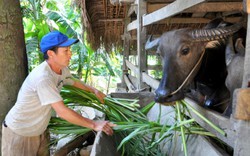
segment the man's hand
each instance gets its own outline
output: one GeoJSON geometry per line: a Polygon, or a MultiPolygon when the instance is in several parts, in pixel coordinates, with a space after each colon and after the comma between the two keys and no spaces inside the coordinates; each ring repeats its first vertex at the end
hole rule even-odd
{"type": "Polygon", "coordinates": [[[113,131],[112,127],[116,126],[116,125],[108,121],[95,121],[94,124],[94,128],[92,128],[96,131],[102,131],[108,135],[113,135],[113,131]]]}
{"type": "Polygon", "coordinates": [[[84,90],[95,94],[98,99],[99,99],[101,103],[104,103],[104,99],[106,96],[105,94],[95,88],[90,86],[86,84],[84,84],[79,81],[75,81],[73,85],[74,86],[76,87],[84,90]]]}
{"type": "Polygon", "coordinates": [[[95,94],[98,99],[99,99],[101,103],[104,103],[104,98],[107,96],[105,94],[98,90],[95,90],[95,94]]]}

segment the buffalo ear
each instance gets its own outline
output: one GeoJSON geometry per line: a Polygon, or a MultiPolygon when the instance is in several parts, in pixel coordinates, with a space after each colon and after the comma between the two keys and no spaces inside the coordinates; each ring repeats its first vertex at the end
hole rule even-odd
{"type": "Polygon", "coordinates": [[[151,34],[147,41],[145,45],[145,50],[153,49],[157,49],[158,46],[160,41],[160,37],[155,39],[152,41],[152,36],[151,34]]]}
{"type": "Polygon", "coordinates": [[[235,51],[239,54],[244,56],[245,54],[245,46],[243,44],[243,39],[242,38],[238,38],[235,43],[235,51]]]}

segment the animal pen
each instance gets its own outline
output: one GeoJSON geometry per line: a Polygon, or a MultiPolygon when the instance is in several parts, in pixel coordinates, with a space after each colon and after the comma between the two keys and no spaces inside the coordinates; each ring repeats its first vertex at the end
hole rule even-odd
{"type": "Polygon", "coordinates": [[[193,116],[200,125],[214,134],[227,145],[234,149],[234,156],[245,156],[250,154],[250,143],[249,139],[250,133],[250,91],[249,87],[250,79],[250,51],[249,47],[250,43],[249,37],[250,27],[250,14],[250,0],[228,0],[226,1],[220,0],[132,0],[82,0],[80,1],[84,23],[88,32],[88,38],[93,47],[105,47],[107,51],[115,47],[123,46],[122,51],[124,58],[122,68],[123,72],[122,81],[117,87],[117,92],[111,95],[115,97],[125,97],[123,98],[139,97],[142,104],[147,101],[153,98],[153,93],[159,85],[159,81],[151,77],[148,73],[149,70],[162,70],[161,66],[156,65],[154,66],[147,64],[147,56],[156,54],[154,50],[145,50],[146,39],[151,35],[155,38],[160,36],[164,32],[176,29],[189,27],[194,28],[202,28],[213,19],[217,17],[222,17],[226,22],[237,23],[242,19],[242,14],[246,14],[247,22],[247,32],[245,52],[244,74],[241,88],[235,90],[233,98],[233,112],[230,117],[226,117],[219,113],[202,107],[194,101],[190,104],[206,117],[225,131],[227,136],[221,135],[202,120],[193,114],[193,116]],[[132,63],[129,58],[133,55],[138,60],[132,63]]]}

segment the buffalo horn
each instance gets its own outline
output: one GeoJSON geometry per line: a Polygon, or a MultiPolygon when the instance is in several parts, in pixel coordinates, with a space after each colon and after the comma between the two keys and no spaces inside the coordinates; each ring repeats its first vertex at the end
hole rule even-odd
{"type": "Polygon", "coordinates": [[[222,39],[226,38],[236,32],[242,27],[242,23],[238,23],[230,26],[220,28],[206,29],[200,29],[192,30],[191,33],[192,36],[195,41],[210,41],[222,39]]]}

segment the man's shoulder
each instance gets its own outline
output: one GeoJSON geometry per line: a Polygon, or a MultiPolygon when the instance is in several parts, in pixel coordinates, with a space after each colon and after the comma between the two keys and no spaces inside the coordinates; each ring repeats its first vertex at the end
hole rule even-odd
{"type": "Polygon", "coordinates": [[[49,79],[53,77],[52,73],[51,73],[50,69],[46,63],[47,62],[44,62],[40,64],[40,65],[33,69],[29,75],[30,78],[35,79],[38,81],[42,80],[43,79],[49,79]]]}

